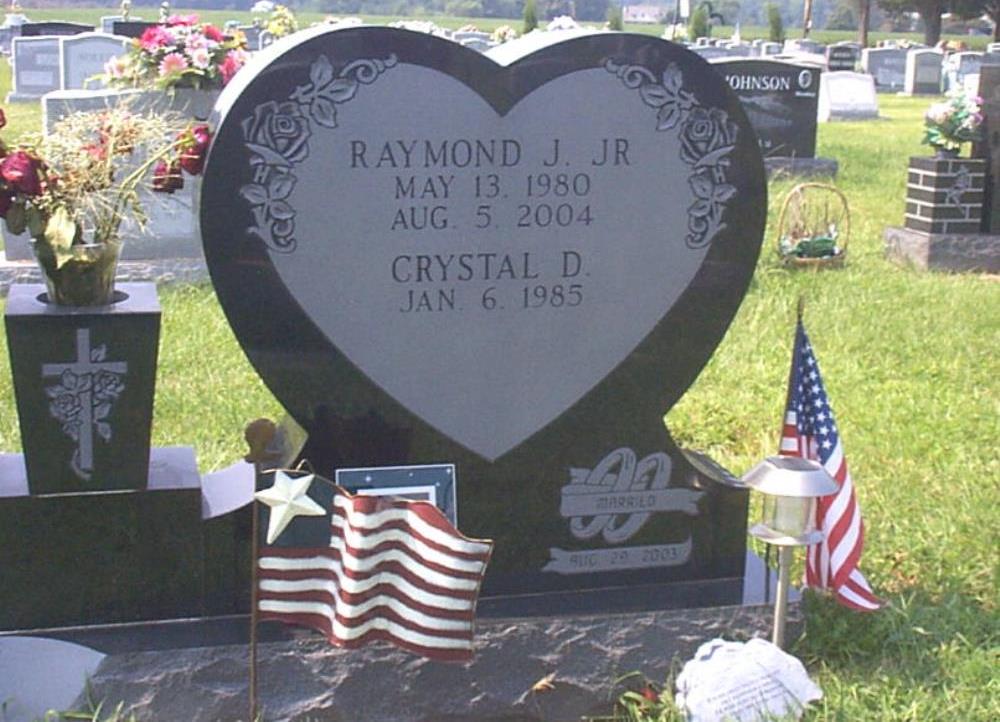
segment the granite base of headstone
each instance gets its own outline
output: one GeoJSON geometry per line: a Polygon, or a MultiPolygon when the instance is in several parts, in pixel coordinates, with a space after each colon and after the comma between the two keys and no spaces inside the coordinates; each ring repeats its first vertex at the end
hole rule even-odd
{"type": "Polygon", "coordinates": [[[889,257],[922,270],[973,271],[992,272],[1000,271],[1000,236],[980,233],[986,162],[980,159],[912,157],[909,164],[904,228],[890,227],[885,232],[886,252],[889,257]]]}
{"type": "MultiPolygon", "coordinates": [[[[350,720],[354,722],[562,722],[610,715],[617,695],[626,689],[616,681],[625,673],[640,670],[649,680],[662,681],[702,643],[714,637],[741,640],[768,635],[774,610],[768,605],[629,614],[525,619],[482,619],[477,623],[475,659],[462,666],[431,662],[382,644],[355,650],[337,649],[313,633],[291,641],[261,643],[258,648],[259,701],[266,719],[350,720]],[[534,685],[547,677],[551,683],[537,690],[534,685]]],[[[228,646],[112,654],[103,660],[88,682],[95,699],[120,701],[141,719],[184,720],[188,722],[234,722],[247,717],[247,646],[228,646]]],[[[786,633],[796,639],[805,627],[799,604],[791,604],[786,633]]]]}

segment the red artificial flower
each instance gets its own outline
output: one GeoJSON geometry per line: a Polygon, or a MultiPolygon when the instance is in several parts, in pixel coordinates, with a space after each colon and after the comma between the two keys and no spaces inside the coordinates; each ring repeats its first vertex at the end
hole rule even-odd
{"type": "Polygon", "coordinates": [[[6,156],[0,163],[0,176],[12,187],[17,191],[30,196],[37,196],[41,191],[39,176],[39,161],[24,151],[16,151],[6,156]]]}
{"type": "Polygon", "coordinates": [[[185,15],[173,15],[167,18],[167,26],[192,26],[197,24],[199,20],[199,16],[196,14],[189,14],[185,15]]]}
{"type": "Polygon", "coordinates": [[[238,50],[233,50],[228,53],[219,67],[220,72],[222,79],[224,85],[228,83],[236,73],[243,65],[245,61],[245,54],[238,50]]]}
{"type": "Polygon", "coordinates": [[[172,193],[183,187],[183,179],[179,164],[175,162],[169,163],[161,159],[154,167],[152,181],[152,187],[155,192],[172,193]]]}
{"type": "Polygon", "coordinates": [[[92,143],[84,147],[84,149],[91,157],[94,161],[104,161],[107,155],[107,149],[104,143],[92,143]]]}
{"type": "Polygon", "coordinates": [[[648,702],[654,703],[659,700],[659,696],[655,689],[648,682],[640,691],[641,696],[648,702]]]}
{"type": "Polygon", "coordinates": [[[225,36],[221,29],[214,25],[206,23],[202,28],[203,35],[209,40],[216,42],[224,42],[225,36]]]}
{"type": "Polygon", "coordinates": [[[202,124],[181,133],[182,142],[181,147],[182,151],[179,162],[182,169],[192,175],[199,175],[203,170],[205,158],[211,138],[211,133],[207,125],[202,124]]]}
{"type": "Polygon", "coordinates": [[[148,52],[154,52],[159,49],[174,44],[175,40],[174,36],[165,28],[159,25],[149,27],[143,32],[138,41],[141,48],[148,52]]]}

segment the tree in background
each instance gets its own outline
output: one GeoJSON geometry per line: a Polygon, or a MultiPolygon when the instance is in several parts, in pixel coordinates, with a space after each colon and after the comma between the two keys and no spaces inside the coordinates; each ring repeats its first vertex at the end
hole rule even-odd
{"type": "Polygon", "coordinates": [[[868,33],[870,20],[871,0],[855,0],[857,6],[858,14],[857,18],[858,42],[862,48],[868,47],[868,33]]]}
{"type": "Polygon", "coordinates": [[[622,6],[616,2],[612,2],[607,12],[607,20],[609,29],[615,31],[623,31],[624,29],[622,6]]]}
{"type": "Polygon", "coordinates": [[[523,15],[523,29],[522,34],[526,34],[538,28],[538,17],[537,13],[536,0],[525,0],[523,15]]]}
{"type": "Polygon", "coordinates": [[[769,31],[769,40],[772,42],[783,43],[785,38],[782,17],[779,9],[774,3],[768,3],[767,8],[767,15],[769,31]]]}
{"type": "Polygon", "coordinates": [[[924,43],[932,47],[940,40],[942,24],[941,15],[946,8],[946,0],[877,0],[878,5],[889,13],[898,15],[908,12],[918,12],[924,24],[924,43]]]}
{"type": "Polygon", "coordinates": [[[708,10],[702,4],[692,12],[689,20],[688,33],[689,40],[693,40],[700,37],[709,37],[711,33],[709,22],[708,10]]]}
{"type": "Polygon", "coordinates": [[[1000,42],[1000,0],[952,0],[952,11],[963,19],[972,19],[977,18],[985,14],[994,23],[993,36],[994,42],[1000,42]]]}
{"type": "MultiPolygon", "coordinates": [[[[609,7],[608,0],[575,0],[575,12],[574,17],[580,21],[603,21],[608,19],[609,7]]],[[[620,0],[615,1],[620,3],[620,0]]]]}

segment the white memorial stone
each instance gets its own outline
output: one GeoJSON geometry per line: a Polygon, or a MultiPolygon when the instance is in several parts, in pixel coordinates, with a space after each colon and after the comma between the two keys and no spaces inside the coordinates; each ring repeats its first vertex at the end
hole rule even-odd
{"type": "Polygon", "coordinates": [[[47,93],[61,88],[60,69],[60,53],[59,36],[38,36],[34,37],[17,37],[12,40],[13,55],[12,89],[7,98],[7,102],[29,100],[35,100],[47,93]]]}
{"type": "Polygon", "coordinates": [[[865,73],[856,73],[848,71],[822,73],[820,80],[820,91],[818,105],[818,121],[823,122],[834,120],[854,120],[878,118],[878,106],[874,80],[872,76],[865,73]]]}
{"type": "Polygon", "coordinates": [[[753,639],[745,643],[716,639],[701,645],[691,660],[686,663],[676,681],[676,704],[689,722],[769,722],[775,719],[799,719],[807,704],[822,698],[822,691],[809,677],[801,662],[769,642],[761,639],[753,639]]]}
{"type": "Polygon", "coordinates": [[[942,81],[942,66],[944,57],[942,53],[933,49],[919,49],[910,51],[907,55],[906,62],[904,84],[904,92],[911,95],[922,94],[940,94],[942,81]]]}
{"type": "Polygon", "coordinates": [[[124,54],[130,43],[129,38],[101,33],[86,33],[59,39],[59,46],[62,88],[66,90],[104,87],[104,83],[97,76],[103,74],[105,65],[110,58],[124,54]]]}

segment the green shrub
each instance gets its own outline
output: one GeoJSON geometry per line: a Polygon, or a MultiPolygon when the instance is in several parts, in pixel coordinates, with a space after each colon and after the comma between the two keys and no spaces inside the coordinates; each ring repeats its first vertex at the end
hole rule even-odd
{"type": "Polygon", "coordinates": [[[538,21],[536,0],[525,0],[523,15],[523,22],[524,22],[522,34],[527,34],[538,27],[538,21]]]}
{"type": "Polygon", "coordinates": [[[773,42],[783,43],[785,39],[782,17],[779,9],[776,4],[770,3],[767,6],[767,13],[769,29],[769,40],[773,42]]]}
{"type": "Polygon", "coordinates": [[[607,20],[609,29],[615,31],[624,31],[623,15],[622,8],[617,2],[613,2],[608,9],[607,14],[607,20]]]}
{"type": "Polygon", "coordinates": [[[689,21],[688,32],[688,37],[691,42],[700,37],[707,37],[711,35],[711,28],[709,22],[708,10],[703,6],[698,6],[692,13],[689,21]]]}

